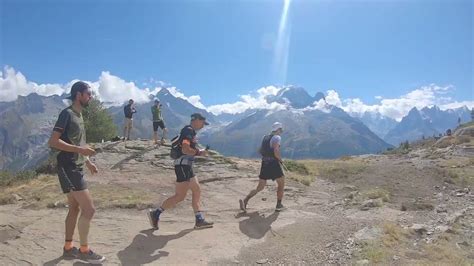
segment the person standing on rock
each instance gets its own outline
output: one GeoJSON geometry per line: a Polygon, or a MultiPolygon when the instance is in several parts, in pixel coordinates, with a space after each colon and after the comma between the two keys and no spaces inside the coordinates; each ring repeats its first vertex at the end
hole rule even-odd
{"type": "Polygon", "coordinates": [[[195,229],[209,228],[213,226],[213,222],[209,222],[205,220],[200,208],[200,201],[201,191],[198,179],[193,172],[193,164],[195,156],[208,156],[207,150],[197,148],[196,132],[208,124],[205,117],[198,113],[191,114],[191,123],[183,128],[180,132],[179,138],[181,155],[174,161],[175,173],[177,178],[174,195],[163,202],[160,207],[155,210],[150,209],[147,213],[151,225],[155,230],[159,230],[159,224],[160,216],[164,211],[174,207],[177,204],[185,199],[188,190],[191,190],[192,194],[192,205],[195,215],[195,229]]]}
{"type": "Polygon", "coordinates": [[[252,190],[243,200],[241,198],[239,201],[240,208],[242,211],[246,211],[248,201],[258,193],[264,189],[268,180],[272,180],[277,182],[277,202],[275,211],[281,211],[285,208],[282,204],[284,185],[285,184],[283,171],[281,166],[282,162],[280,149],[281,135],[283,131],[282,123],[276,122],[272,126],[272,130],[271,134],[264,136],[261,144],[260,151],[262,158],[260,173],[259,178],[260,179],[256,189],[252,190]]]}
{"type": "Polygon", "coordinates": [[[158,144],[158,127],[160,127],[162,131],[161,145],[162,144],[164,144],[164,140],[167,132],[167,129],[164,123],[163,117],[162,116],[160,100],[156,99],[155,98],[154,105],[151,106],[151,110],[153,119],[153,132],[154,144],[158,144]]]}
{"type": "Polygon", "coordinates": [[[90,161],[88,156],[94,155],[95,151],[86,145],[86,135],[82,113],[83,108],[87,106],[92,97],[90,87],[86,82],[78,81],[72,85],[70,98],[73,104],[60,112],[58,119],[53,129],[53,132],[48,143],[50,147],[59,152],[57,155],[57,166],[59,181],[63,192],[67,197],[69,209],[65,223],[65,244],[63,250],[63,257],[78,258],[86,262],[93,263],[102,263],[106,258],[94,252],[89,248],[88,241],[89,228],[91,220],[95,212],[95,208],[84,177],[83,168],[84,164],[93,175],[98,172],[96,165],[90,161]],[[80,241],[80,249],[73,247],[73,236],[77,222],[80,241]],[[79,212],[80,216],[78,220],[79,212]]]}
{"type": "Polygon", "coordinates": [[[133,114],[136,113],[136,110],[134,106],[133,107],[134,102],[133,99],[130,99],[128,104],[124,107],[124,114],[125,118],[124,123],[124,135],[123,140],[130,140],[130,134],[133,127],[133,114]]]}

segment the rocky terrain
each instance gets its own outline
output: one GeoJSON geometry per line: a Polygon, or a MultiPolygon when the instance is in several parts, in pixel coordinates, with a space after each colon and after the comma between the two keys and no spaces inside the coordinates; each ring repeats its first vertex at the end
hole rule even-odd
{"type": "MultiPolygon", "coordinates": [[[[241,212],[238,207],[238,199],[244,197],[258,182],[259,161],[220,156],[217,152],[208,158],[199,158],[195,166],[195,171],[201,183],[203,212],[216,223],[213,229],[193,230],[194,221],[190,196],[176,208],[163,213],[160,230],[151,231],[145,214],[147,208],[156,206],[167,197],[173,194],[175,177],[168,146],[155,147],[151,141],[109,142],[94,145],[98,153],[94,159],[101,173],[86,177],[97,208],[90,235],[91,247],[107,257],[107,264],[137,265],[148,264],[231,264],[346,264],[367,265],[371,264],[420,265],[441,264],[472,265],[474,261],[474,192],[474,141],[469,130],[464,129],[463,141],[458,141],[459,135],[436,142],[428,141],[383,155],[364,155],[328,160],[286,161],[288,169],[284,203],[287,209],[280,213],[274,212],[276,184],[270,182],[267,188],[250,201],[247,213],[241,212]]],[[[44,174],[30,181],[18,182],[0,188],[0,264],[21,265],[82,265],[79,261],[62,260],[64,221],[67,210],[56,176],[44,174]]]]}

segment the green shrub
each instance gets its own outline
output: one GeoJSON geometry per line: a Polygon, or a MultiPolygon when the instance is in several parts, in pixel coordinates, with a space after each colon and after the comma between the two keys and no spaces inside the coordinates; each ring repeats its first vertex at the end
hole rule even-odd
{"type": "Polygon", "coordinates": [[[286,168],[289,170],[287,171],[293,172],[304,175],[309,175],[310,173],[307,167],[302,163],[292,160],[285,160],[283,163],[286,168]]]}
{"type": "Polygon", "coordinates": [[[27,181],[36,178],[37,174],[35,171],[22,171],[15,173],[10,172],[6,171],[0,171],[0,186],[7,186],[11,185],[15,183],[27,181]]]}

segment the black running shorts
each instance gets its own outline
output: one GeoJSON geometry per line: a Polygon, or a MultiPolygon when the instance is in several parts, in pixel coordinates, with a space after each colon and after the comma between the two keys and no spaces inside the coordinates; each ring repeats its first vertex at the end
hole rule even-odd
{"type": "Polygon", "coordinates": [[[153,124],[153,131],[155,131],[155,133],[158,129],[159,126],[162,130],[166,127],[165,126],[163,121],[154,121],[153,124]]]}
{"type": "Polygon", "coordinates": [[[83,169],[82,167],[79,167],[74,164],[58,164],[57,168],[59,180],[63,193],[68,193],[72,191],[81,191],[87,189],[87,184],[84,178],[83,169]]]}
{"type": "Polygon", "coordinates": [[[276,160],[262,160],[260,173],[259,178],[265,180],[273,180],[273,181],[279,178],[284,176],[280,163],[276,160]]]}
{"type": "Polygon", "coordinates": [[[191,178],[195,177],[194,173],[193,172],[192,166],[186,165],[175,165],[175,171],[178,183],[182,182],[186,182],[190,181],[191,178]]]}

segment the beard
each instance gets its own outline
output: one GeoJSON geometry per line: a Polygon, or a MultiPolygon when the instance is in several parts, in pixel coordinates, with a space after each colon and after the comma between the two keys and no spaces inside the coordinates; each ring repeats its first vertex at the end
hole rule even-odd
{"type": "Polygon", "coordinates": [[[81,106],[83,107],[87,107],[89,105],[89,101],[91,100],[89,100],[84,102],[82,101],[80,101],[81,106]]]}

